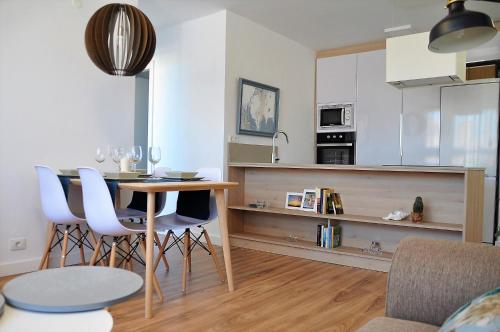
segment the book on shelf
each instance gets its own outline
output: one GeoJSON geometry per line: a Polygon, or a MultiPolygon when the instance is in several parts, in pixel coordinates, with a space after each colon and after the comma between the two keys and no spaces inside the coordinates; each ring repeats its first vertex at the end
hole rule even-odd
{"type": "Polygon", "coordinates": [[[316,213],[323,214],[343,214],[343,207],[341,198],[339,193],[335,192],[334,188],[316,188],[316,213]]]}
{"type": "Polygon", "coordinates": [[[327,225],[321,224],[317,225],[317,245],[324,248],[331,249],[341,246],[341,226],[337,224],[332,225],[329,221],[327,225]]]}

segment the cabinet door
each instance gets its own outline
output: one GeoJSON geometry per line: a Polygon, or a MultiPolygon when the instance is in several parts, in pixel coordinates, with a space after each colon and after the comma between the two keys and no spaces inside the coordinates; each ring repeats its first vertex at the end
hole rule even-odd
{"type": "Polygon", "coordinates": [[[402,133],[401,137],[402,141],[402,161],[403,165],[439,166],[440,123],[440,86],[426,86],[420,87],[403,89],[403,104],[402,133]]]}
{"type": "Polygon", "coordinates": [[[363,165],[375,165],[394,164],[399,165],[401,161],[400,146],[400,124],[402,91],[390,85],[385,82],[386,69],[385,50],[379,50],[358,54],[357,79],[358,89],[357,102],[355,106],[355,115],[357,132],[356,153],[356,164],[363,165]]]}
{"type": "Polygon", "coordinates": [[[324,58],[317,59],[317,103],[346,102],[351,102],[356,100],[356,55],[354,54],[324,58]]]}
{"type": "Polygon", "coordinates": [[[498,121],[499,83],[489,83],[441,87],[441,131],[440,166],[454,166],[477,167],[485,168],[486,176],[496,176],[498,131],[498,121]]]}

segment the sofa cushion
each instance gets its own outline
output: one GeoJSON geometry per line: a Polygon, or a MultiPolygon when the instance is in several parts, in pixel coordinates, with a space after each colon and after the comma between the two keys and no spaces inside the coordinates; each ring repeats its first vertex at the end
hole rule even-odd
{"type": "Polygon", "coordinates": [[[400,242],[394,255],[388,279],[387,295],[385,316],[405,320],[416,321],[438,326],[442,326],[446,319],[455,311],[478,296],[500,285],[500,248],[473,243],[463,243],[456,241],[435,240],[416,238],[407,238],[400,242]]]}
{"type": "Polygon", "coordinates": [[[484,294],[473,300],[459,309],[448,318],[439,331],[442,332],[454,331],[458,332],[465,331],[500,331],[500,287],[499,287],[484,294]]]}
{"type": "Polygon", "coordinates": [[[366,324],[357,331],[360,332],[420,332],[438,332],[439,327],[418,322],[402,320],[393,318],[383,317],[378,317],[373,319],[366,324]]]}

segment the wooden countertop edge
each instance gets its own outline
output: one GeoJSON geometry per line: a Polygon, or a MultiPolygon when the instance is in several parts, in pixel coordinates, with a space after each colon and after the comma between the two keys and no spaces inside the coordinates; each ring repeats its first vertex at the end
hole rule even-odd
{"type": "Polygon", "coordinates": [[[236,188],[239,184],[236,182],[210,182],[201,182],[197,183],[193,182],[181,182],[159,183],[120,183],[119,186],[120,189],[128,189],[136,191],[149,192],[159,192],[168,190],[169,191],[188,190],[227,189],[236,188]]]}
{"type": "MultiPolygon", "coordinates": [[[[236,182],[228,182],[198,181],[196,182],[168,182],[158,183],[136,182],[123,182],[119,184],[119,189],[127,189],[136,191],[141,192],[151,192],[174,191],[204,190],[213,189],[231,189],[240,185],[236,182]]],[[[80,185],[81,181],[78,179],[72,179],[71,181],[73,184],[80,185]]]]}
{"type": "Polygon", "coordinates": [[[310,165],[306,164],[302,165],[286,164],[251,163],[229,163],[227,167],[248,168],[258,168],[281,169],[299,169],[344,171],[363,171],[386,172],[396,172],[431,173],[441,173],[464,174],[468,171],[484,171],[484,168],[445,167],[422,167],[400,166],[377,166],[329,165],[310,165]]]}

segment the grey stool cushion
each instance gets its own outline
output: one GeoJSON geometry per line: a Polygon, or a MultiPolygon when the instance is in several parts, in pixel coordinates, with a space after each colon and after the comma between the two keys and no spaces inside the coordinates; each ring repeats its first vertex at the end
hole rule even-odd
{"type": "Polygon", "coordinates": [[[108,306],[124,301],[139,291],[143,285],[143,280],[138,274],[118,268],[79,266],[51,269],[25,274],[10,281],[4,285],[3,291],[7,304],[17,308],[40,312],[78,312],[101,309],[108,306]]]}

